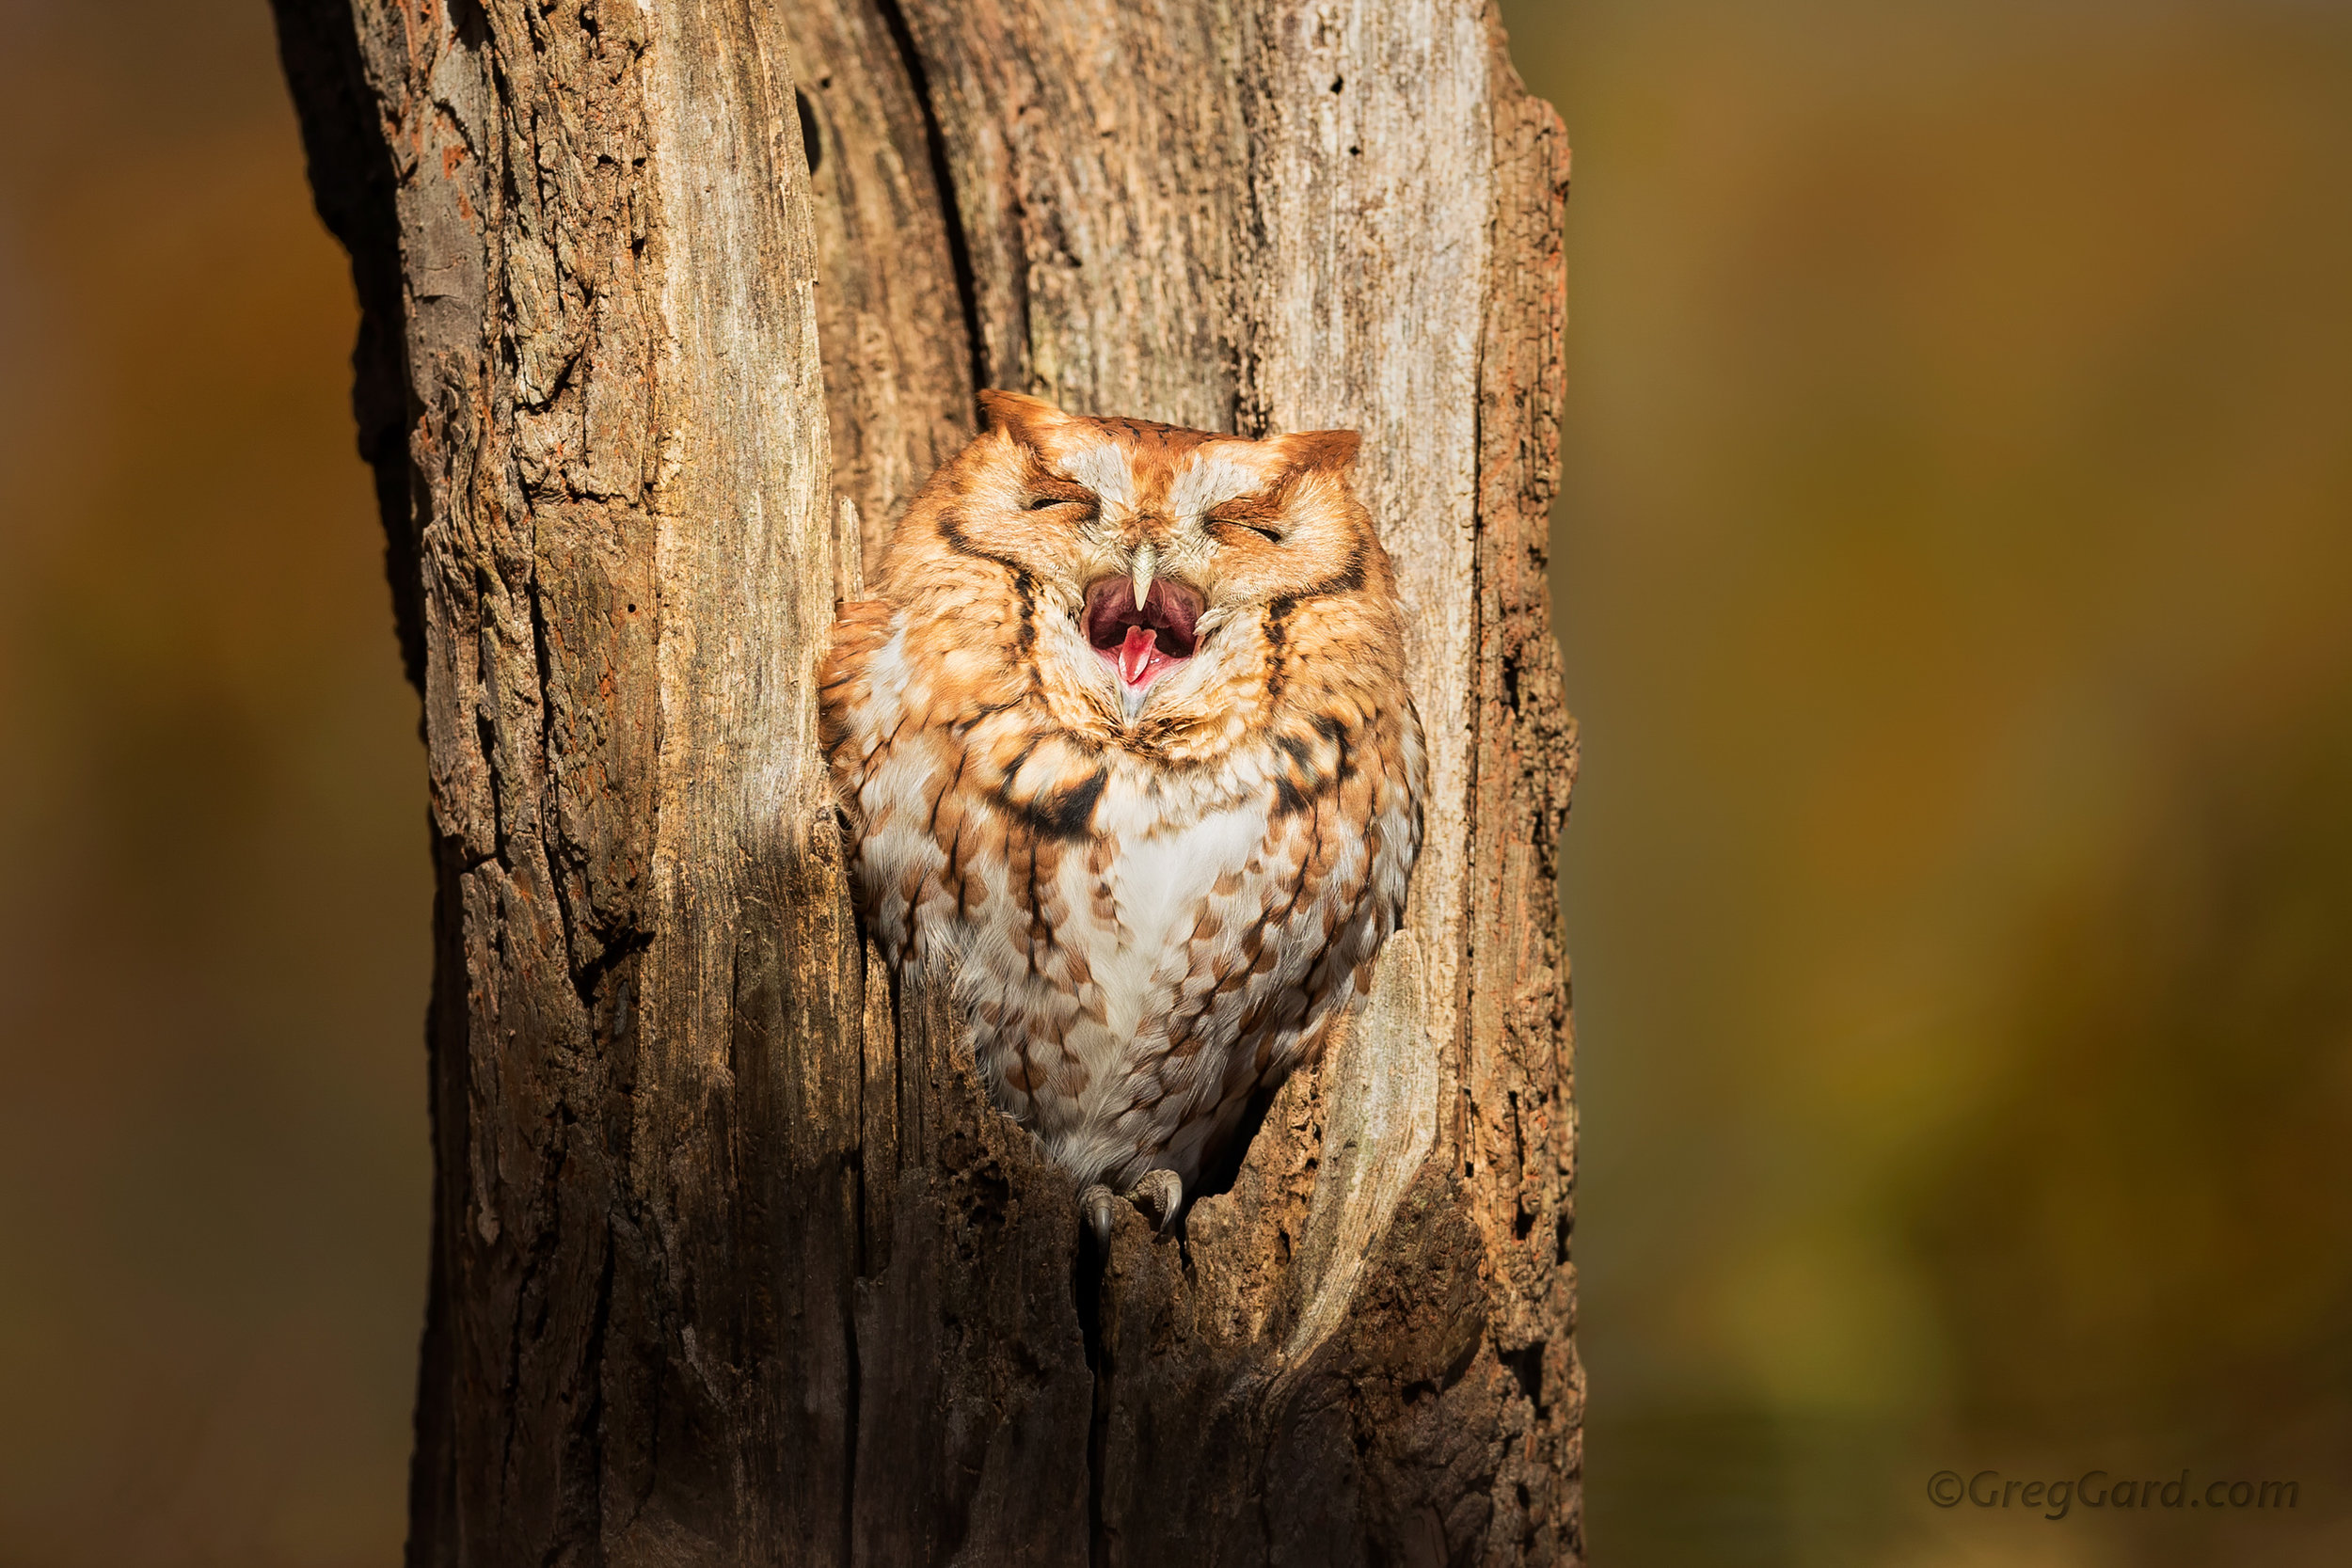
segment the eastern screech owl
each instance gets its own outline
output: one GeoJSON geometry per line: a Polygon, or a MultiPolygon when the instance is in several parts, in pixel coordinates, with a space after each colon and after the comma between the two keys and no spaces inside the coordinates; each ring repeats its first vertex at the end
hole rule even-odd
{"type": "Polygon", "coordinates": [[[1359,437],[1330,431],[1252,440],[1136,420],[1073,416],[1030,397],[990,391],[980,401],[990,427],[931,478],[897,526],[870,599],[842,608],[820,696],[824,745],[856,839],[855,886],[868,929],[894,965],[944,962],[971,1018],[977,1063],[991,1092],[1085,1186],[1081,1208],[1098,1239],[1107,1239],[1114,1182],[1167,1228],[1252,1101],[1318,1053],[1332,1024],[1366,991],[1376,951],[1398,925],[1421,839],[1425,749],[1404,675],[1403,622],[1391,562],[1347,478],[1359,437]]]}

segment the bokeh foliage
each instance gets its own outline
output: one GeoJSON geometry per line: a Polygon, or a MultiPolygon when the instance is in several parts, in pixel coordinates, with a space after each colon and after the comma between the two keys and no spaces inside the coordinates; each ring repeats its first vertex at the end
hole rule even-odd
{"type": "Polygon", "coordinates": [[[1593,1396],[1588,1473],[1597,1561],[2342,1561],[2352,1435],[2352,10],[2315,3],[1520,0],[1504,8],[1525,73],[1564,109],[1576,148],[1567,474],[1553,537],[1562,634],[1586,748],[1565,885],[1580,1025],[1584,1165],[1579,1239],[1593,1396]],[[1924,1482],[1941,1465],[2059,1477],[2097,1466],[2303,1479],[2296,1516],[2028,1519],[1931,1508],[1924,1482]]]}
{"type": "Polygon", "coordinates": [[[341,253],[310,213],[297,138],[262,5],[8,3],[0,28],[0,1562],[47,1568],[390,1563],[402,1540],[408,1405],[421,1318],[428,1198],[421,1038],[431,912],[418,709],[399,673],[371,489],[354,451],[347,366],[356,311],[341,253]]]}

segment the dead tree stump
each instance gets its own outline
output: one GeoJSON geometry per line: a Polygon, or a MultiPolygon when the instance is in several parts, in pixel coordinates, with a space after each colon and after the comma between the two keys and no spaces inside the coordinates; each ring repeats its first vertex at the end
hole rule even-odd
{"type": "Polygon", "coordinates": [[[411,1563],[1564,1563],[1581,1560],[1581,1376],[1573,1347],[1573,1099],[1553,860],[1576,756],[1549,629],[1544,545],[1557,454],[1566,149],[1556,116],[1520,88],[1489,10],[1472,0],[1250,1],[1225,7],[928,0],[276,0],[321,213],[351,252],[363,313],[354,405],[382,500],[398,627],[423,705],[438,895],[431,1051],[436,1220],[412,1490],[411,1563]],[[1106,1263],[1081,1253],[1070,1181],[978,1094],[954,1015],[931,983],[893,984],[858,936],[814,727],[813,680],[837,597],[907,497],[967,433],[979,386],[1026,389],[1070,407],[1248,433],[1347,425],[1366,436],[1359,483],[1398,563],[1433,770],[1426,848],[1368,1009],[1323,1064],[1277,1096],[1229,1191],[1198,1202],[1181,1244],[1124,1215],[1106,1263]]]}

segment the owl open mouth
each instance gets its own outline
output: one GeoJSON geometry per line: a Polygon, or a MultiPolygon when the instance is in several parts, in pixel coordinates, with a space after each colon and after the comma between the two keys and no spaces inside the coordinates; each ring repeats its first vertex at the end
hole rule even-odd
{"type": "Polygon", "coordinates": [[[1200,596],[1184,585],[1161,578],[1152,581],[1143,606],[1136,606],[1133,580],[1124,576],[1100,579],[1088,589],[1085,625],[1089,641],[1099,656],[1114,667],[1126,688],[1138,692],[1161,673],[1187,660],[1197,649],[1194,628],[1201,609],[1200,596]]]}

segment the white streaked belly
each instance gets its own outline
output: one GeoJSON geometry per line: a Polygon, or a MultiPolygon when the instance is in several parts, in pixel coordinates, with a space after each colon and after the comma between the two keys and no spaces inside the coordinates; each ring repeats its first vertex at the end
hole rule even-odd
{"type": "Polygon", "coordinates": [[[1147,1007],[1152,1006],[1152,981],[1166,957],[1189,940],[1199,914],[1218,876],[1243,866],[1261,847],[1265,830],[1264,809],[1254,804],[1212,813],[1186,824],[1123,822],[1116,830],[1120,847],[1109,876],[1120,928],[1090,927],[1089,962],[1104,994],[1109,1038],[1102,1043],[1106,1060],[1086,1062],[1096,1083],[1106,1085],[1145,1023],[1147,1007]]]}

